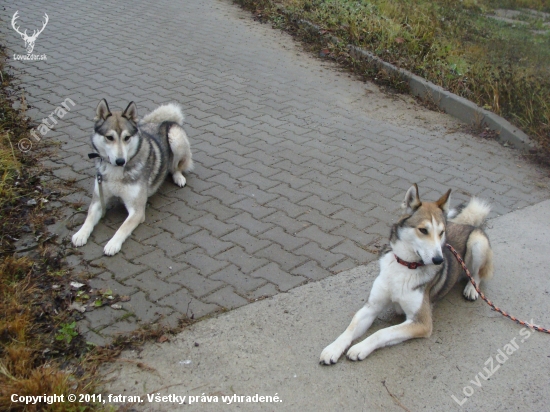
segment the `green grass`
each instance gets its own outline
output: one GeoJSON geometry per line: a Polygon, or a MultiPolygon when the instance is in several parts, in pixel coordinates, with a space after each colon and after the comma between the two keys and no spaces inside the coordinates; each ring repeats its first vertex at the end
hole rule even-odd
{"type": "Polygon", "coordinates": [[[496,8],[527,9],[550,12],[550,5],[545,0],[358,0],[235,0],[271,19],[278,18],[282,15],[309,20],[346,42],[359,46],[374,53],[384,60],[417,74],[504,117],[521,128],[539,142],[546,156],[550,155],[550,33],[534,33],[533,29],[544,29],[543,23],[548,18],[536,18],[523,11],[521,15],[527,24],[511,24],[486,17],[496,8]]]}

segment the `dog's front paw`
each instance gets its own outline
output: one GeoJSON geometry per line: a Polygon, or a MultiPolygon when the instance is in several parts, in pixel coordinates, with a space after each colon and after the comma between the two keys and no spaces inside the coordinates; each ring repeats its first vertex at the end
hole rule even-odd
{"type": "Polygon", "coordinates": [[[112,256],[119,252],[121,248],[122,244],[123,243],[116,240],[117,239],[112,238],[107,244],[104,248],[104,254],[108,256],[112,256]]]}
{"type": "Polygon", "coordinates": [[[72,237],[72,242],[75,247],[79,247],[85,245],[87,242],[89,236],[90,235],[86,233],[82,229],[75,233],[72,237]]]}
{"type": "Polygon", "coordinates": [[[361,361],[365,359],[372,351],[369,347],[369,346],[364,344],[364,341],[353,346],[349,349],[347,353],[347,357],[349,360],[356,361],[361,361]]]}
{"type": "Polygon", "coordinates": [[[186,179],[181,172],[176,172],[172,175],[174,183],[180,187],[184,187],[186,183],[186,179]]]}
{"type": "Polygon", "coordinates": [[[470,301],[476,301],[479,295],[472,283],[469,282],[466,286],[463,292],[464,297],[470,301]]]}
{"type": "Polygon", "coordinates": [[[336,364],[338,360],[344,351],[346,347],[343,347],[336,342],[334,342],[327,346],[322,352],[320,358],[320,364],[327,365],[336,364]]]}

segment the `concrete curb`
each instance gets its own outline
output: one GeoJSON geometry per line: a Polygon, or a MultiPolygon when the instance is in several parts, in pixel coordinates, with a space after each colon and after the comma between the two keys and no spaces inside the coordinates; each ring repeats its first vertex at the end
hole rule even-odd
{"type": "MultiPolygon", "coordinates": [[[[497,140],[502,144],[506,143],[523,152],[527,152],[532,149],[536,149],[536,145],[529,136],[505,119],[485,109],[466,99],[448,91],[415,74],[384,61],[372,53],[353,45],[348,44],[347,46],[353,58],[364,61],[401,78],[408,82],[411,94],[425,100],[430,101],[445,112],[466,123],[484,125],[498,134],[497,140]]],[[[341,43],[340,39],[331,35],[327,36],[321,33],[322,28],[306,20],[301,19],[293,21],[297,26],[319,37],[327,37],[334,43],[341,43]]]]}

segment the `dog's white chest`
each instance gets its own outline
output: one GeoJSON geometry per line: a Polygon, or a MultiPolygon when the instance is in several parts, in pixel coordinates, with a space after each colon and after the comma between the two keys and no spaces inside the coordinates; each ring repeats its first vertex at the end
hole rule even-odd
{"type": "Polygon", "coordinates": [[[417,312],[420,308],[423,302],[424,296],[424,288],[418,286],[426,283],[429,279],[430,275],[426,274],[421,271],[415,272],[396,262],[393,255],[389,254],[380,260],[381,271],[380,272],[380,286],[384,288],[389,295],[391,301],[400,305],[404,312],[408,315],[417,312]]]}

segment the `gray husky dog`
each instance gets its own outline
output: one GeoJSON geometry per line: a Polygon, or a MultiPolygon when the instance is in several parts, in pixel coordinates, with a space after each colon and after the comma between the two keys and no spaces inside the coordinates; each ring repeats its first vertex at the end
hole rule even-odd
{"type": "Polygon", "coordinates": [[[119,252],[123,243],[137,226],[144,221],[147,198],[154,194],[170,172],[176,185],[183,187],[187,182],[182,172],[192,170],[193,164],[189,141],[183,127],[184,116],[178,104],[164,104],[138,121],[136,104],[132,101],[123,112],[111,112],[105,99],[97,105],[94,132],[90,141],[96,152],[88,156],[96,158],[97,175],[92,199],[85,222],[78,232],[73,235],[72,242],[76,247],[85,245],[94,227],[105,213],[106,205],[109,200],[118,197],[122,200],[129,214],[127,218],[104,248],[104,253],[110,256],[119,252]]]}
{"type": "MultiPolygon", "coordinates": [[[[452,254],[444,245],[448,242],[462,255],[477,284],[493,275],[493,255],[487,236],[480,227],[490,211],[489,205],[480,199],[472,198],[469,203],[454,210],[449,209],[451,189],[435,202],[421,202],[415,183],[407,192],[402,207],[406,212],[392,228],[390,236],[390,246],[383,250],[379,261],[381,273],[375,280],[367,303],[356,313],[348,327],[336,340],[322,351],[319,363],[327,365],[334,364],[353,341],[365,333],[379,313],[386,307],[392,304],[398,312],[407,315],[403,323],[379,330],[349,349],[346,356],[351,360],[363,360],[376,349],[410,339],[430,336],[432,332],[432,304],[446,295],[462,276],[462,270],[452,254]]],[[[467,300],[477,300],[478,294],[472,284],[468,283],[462,293],[467,300]]]]}

